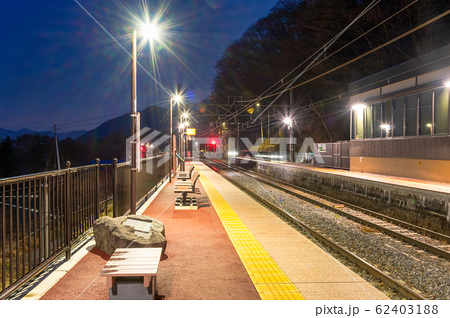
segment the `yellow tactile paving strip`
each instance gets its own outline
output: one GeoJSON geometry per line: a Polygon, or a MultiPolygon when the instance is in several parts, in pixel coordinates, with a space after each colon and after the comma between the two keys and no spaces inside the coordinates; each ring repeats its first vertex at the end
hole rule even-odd
{"type": "Polygon", "coordinates": [[[208,179],[202,174],[200,178],[202,184],[222,223],[228,235],[260,296],[264,300],[303,300],[305,299],[286,275],[248,229],[233,210],[208,179]]]}

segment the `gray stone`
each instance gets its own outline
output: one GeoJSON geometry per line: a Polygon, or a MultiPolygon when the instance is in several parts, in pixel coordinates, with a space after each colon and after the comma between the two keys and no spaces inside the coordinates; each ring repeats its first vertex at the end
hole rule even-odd
{"type": "Polygon", "coordinates": [[[134,248],[157,247],[162,247],[164,253],[167,242],[165,236],[165,231],[164,224],[157,220],[147,216],[125,216],[113,218],[107,216],[99,218],[94,222],[93,229],[97,248],[106,253],[112,255],[116,248],[134,248]]]}

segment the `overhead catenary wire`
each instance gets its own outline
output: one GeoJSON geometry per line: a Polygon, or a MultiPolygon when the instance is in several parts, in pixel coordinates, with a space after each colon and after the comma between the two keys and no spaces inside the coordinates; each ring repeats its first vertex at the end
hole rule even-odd
{"type": "MultiPolygon", "coordinates": [[[[323,73],[305,81],[295,86],[288,87],[288,89],[284,89],[283,91],[275,93],[271,95],[264,96],[264,98],[268,98],[282,94],[288,90],[290,90],[299,87],[317,79],[335,71],[352,63],[357,61],[370,54],[374,53],[374,52],[383,48],[418,30],[429,25],[430,24],[442,18],[450,13],[450,10],[445,11],[447,12],[442,13],[412,29],[377,47],[362,54],[357,57],[323,73]]],[[[244,108],[240,113],[246,110],[248,108],[244,108]]],[[[272,104],[268,106],[267,105],[266,109],[273,105],[272,104]]],[[[253,119],[255,120],[259,118],[253,119]]],[[[216,127],[212,129],[216,129],[216,127]]]]}
{"type": "Polygon", "coordinates": [[[285,92],[292,86],[295,81],[314,65],[314,64],[340,37],[357,21],[369,11],[377,4],[378,4],[380,0],[373,0],[356,18],[341,31],[330,41],[322,48],[320,53],[314,58],[312,62],[310,62],[306,68],[296,76],[286,88],[253,120],[255,121],[285,92]]]}
{"type": "MultiPolygon", "coordinates": [[[[429,25],[430,24],[442,18],[450,13],[450,10],[449,10],[437,16],[406,32],[390,40],[379,46],[360,55],[351,60],[341,64],[340,65],[325,72],[319,75],[305,81],[297,85],[290,88],[291,89],[297,88],[308,83],[326,75],[344,67],[352,63],[357,61],[370,54],[374,53],[374,52],[383,48],[418,30],[429,25]]],[[[285,89],[283,92],[273,93],[275,94],[266,97],[266,98],[278,95],[285,92],[285,89]]]]}
{"type": "MultiPolygon", "coordinates": [[[[343,46],[337,50],[330,54],[327,54],[327,56],[317,63],[313,65],[310,69],[312,69],[339,52],[350,45],[368,34],[377,28],[384,24],[395,16],[402,12],[420,0],[415,0],[410,3],[387,18],[359,36],[343,46]]],[[[278,88],[281,88],[289,84],[293,79],[288,80],[290,81],[284,82],[284,80],[302,65],[305,63],[303,61],[301,64],[296,67],[279,81],[282,81],[282,86],[278,88]]],[[[264,95],[263,99],[264,98],[268,98],[278,94],[279,93],[271,93],[268,95],[264,95]]],[[[252,100],[244,101],[246,102],[250,102],[254,101],[254,99],[252,100]]]]}
{"type": "MultiPolygon", "coordinates": [[[[318,50],[309,57],[306,61],[310,60],[314,55],[317,55],[300,74],[298,74],[285,90],[279,94],[277,98],[274,100],[263,110],[260,113],[253,121],[254,122],[263,114],[267,111],[267,109],[273,105],[273,104],[281,95],[283,93],[302,75],[314,64],[317,59],[324,54],[327,50],[329,48],[357,21],[377,4],[378,4],[380,0],[373,0],[356,18],[341,31],[329,41],[318,50]]],[[[248,108],[248,107],[236,114],[236,116],[240,114],[248,108]]],[[[298,65],[294,70],[290,72],[287,76],[300,67],[298,65]]],[[[217,128],[217,127],[210,129],[207,133],[217,128]]],[[[301,62],[303,63],[299,65],[302,65],[306,62],[301,62]]],[[[231,118],[226,121],[229,121],[233,118],[231,118]]],[[[255,102],[256,100],[251,101],[255,102]]]]}

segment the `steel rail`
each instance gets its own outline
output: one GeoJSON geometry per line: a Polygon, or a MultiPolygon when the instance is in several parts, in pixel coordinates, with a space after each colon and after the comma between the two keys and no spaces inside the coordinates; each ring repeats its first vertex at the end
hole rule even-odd
{"type": "Polygon", "coordinates": [[[324,199],[339,204],[343,204],[350,208],[357,210],[369,215],[382,219],[386,221],[421,233],[436,239],[444,241],[450,242],[450,236],[415,225],[380,213],[370,210],[366,208],[355,205],[348,202],[337,199],[302,187],[295,185],[267,176],[262,176],[250,170],[247,170],[241,167],[237,166],[231,166],[222,162],[224,164],[232,168],[238,169],[242,171],[247,174],[256,175],[261,178],[264,178],[283,185],[291,187],[295,189],[324,199]]]}
{"type": "Polygon", "coordinates": [[[434,254],[439,255],[448,260],[450,260],[450,252],[437,247],[415,239],[359,217],[335,207],[301,194],[285,187],[289,187],[295,190],[305,192],[329,201],[334,201],[334,202],[359,211],[374,217],[382,219],[393,224],[402,226],[410,230],[416,231],[442,241],[450,242],[450,237],[409,223],[385,216],[379,213],[354,205],[313,192],[275,179],[270,177],[263,177],[239,167],[239,169],[219,161],[214,161],[217,163],[225,166],[236,171],[240,172],[278,189],[299,198],[346,217],[363,225],[373,228],[386,234],[418,247],[426,250],[434,254]],[[264,179],[270,180],[270,182],[265,180],[264,179]]]}
{"type": "MultiPolygon", "coordinates": [[[[312,236],[356,264],[361,268],[368,271],[372,275],[382,280],[387,285],[395,289],[403,296],[409,299],[418,300],[426,300],[426,298],[421,295],[419,291],[411,289],[401,282],[391,277],[378,269],[363,259],[334,242],[322,234],[319,233],[287,212],[279,208],[247,188],[243,186],[236,181],[216,169],[213,169],[228,181],[255,199],[279,214],[287,218],[287,219],[303,229],[312,236]]],[[[213,167],[203,160],[201,161],[209,167],[213,167]]]]}

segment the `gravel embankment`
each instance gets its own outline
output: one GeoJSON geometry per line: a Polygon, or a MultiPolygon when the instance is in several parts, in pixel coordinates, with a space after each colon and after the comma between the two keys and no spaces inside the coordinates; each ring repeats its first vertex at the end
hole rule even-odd
{"type": "Polygon", "coordinates": [[[396,279],[403,281],[409,286],[418,289],[426,299],[437,299],[446,300],[450,299],[450,262],[444,259],[371,229],[349,220],[329,211],[299,199],[267,185],[259,182],[254,179],[235,172],[227,172],[227,175],[266,199],[273,202],[296,217],[301,221],[317,229],[342,246],[396,279]]]}

